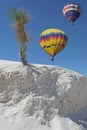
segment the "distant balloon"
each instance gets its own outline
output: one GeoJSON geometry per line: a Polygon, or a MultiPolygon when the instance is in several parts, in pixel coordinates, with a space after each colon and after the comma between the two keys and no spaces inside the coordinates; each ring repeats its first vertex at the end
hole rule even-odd
{"type": "Polygon", "coordinates": [[[58,29],[53,28],[51,29],[47,29],[41,33],[40,38],[40,44],[43,49],[51,56],[51,60],[54,60],[54,56],[64,49],[67,43],[67,39],[68,41],[67,37],[63,31],[58,29]]]}
{"type": "Polygon", "coordinates": [[[65,17],[66,16],[69,21],[73,24],[74,24],[74,23],[80,16],[82,11],[81,6],[75,3],[71,3],[67,4],[63,9],[63,13],[65,17]]]}

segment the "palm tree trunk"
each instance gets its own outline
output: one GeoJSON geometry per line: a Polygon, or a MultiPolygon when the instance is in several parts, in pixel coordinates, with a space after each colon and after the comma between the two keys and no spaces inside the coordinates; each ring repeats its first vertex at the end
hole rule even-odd
{"type": "Polygon", "coordinates": [[[27,65],[26,54],[26,50],[27,46],[26,45],[27,39],[24,27],[25,26],[19,23],[16,24],[17,33],[17,37],[20,42],[20,51],[21,63],[22,61],[23,65],[27,65]]]}
{"type": "Polygon", "coordinates": [[[22,43],[20,45],[20,50],[21,62],[24,64],[22,65],[27,65],[26,54],[26,47],[27,49],[26,44],[22,43]]]}

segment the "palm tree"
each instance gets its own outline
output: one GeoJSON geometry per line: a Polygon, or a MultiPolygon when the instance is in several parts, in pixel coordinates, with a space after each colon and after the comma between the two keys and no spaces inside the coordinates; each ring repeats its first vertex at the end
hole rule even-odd
{"type": "Polygon", "coordinates": [[[24,10],[25,9],[20,9],[17,11],[13,6],[9,14],[9,16],[13,21],[14,19],[16,31],[17,37],[18,41],[19,39],[20,45],[20,51],[21,63],[22,61],[23,65],[27,65],[26,54],[27,44],[30,40],[30,39],[27,35],[25,28],[25,25],[29,22],[31,21],[31,16],[27,14],[24,10]]]}

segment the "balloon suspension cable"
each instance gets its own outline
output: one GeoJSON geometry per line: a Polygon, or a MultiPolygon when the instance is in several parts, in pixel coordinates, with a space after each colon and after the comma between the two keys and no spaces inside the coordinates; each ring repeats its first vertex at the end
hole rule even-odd
{"type": "Polygon", "coordinates": [[[53,55],[50,59],[51,59],[52,62],[54,59],[53,55]]]}
{"type": "Polygon", "coordinates": [[[71,21],[71,24],[74,25],[74,23],[75,22],[71,21]]]}

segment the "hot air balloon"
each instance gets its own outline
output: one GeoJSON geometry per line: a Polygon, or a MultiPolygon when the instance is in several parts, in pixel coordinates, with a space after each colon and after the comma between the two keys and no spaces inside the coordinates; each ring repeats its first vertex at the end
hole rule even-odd
{"type": "Polygon", "coordinates": [[[52,29],[47,29],[43,31],[40,35],[40,44],[43,49],[51,56],[51,60],[54,60],[54,56],[64,49],[67,43],[68,38],[67,37],[65,33],[61,30],[54,28],[50,28],[52,29]]]}
{"type": "Polygon", "coordinates": [[[80,16],[82,11],[81,6],[75,3],[71,3],[67,4],[65,7],[64,5],[63,12],[64,16],[66,16],[69,21],[73,24],[74,24],[74,23],[80,16]]]}

